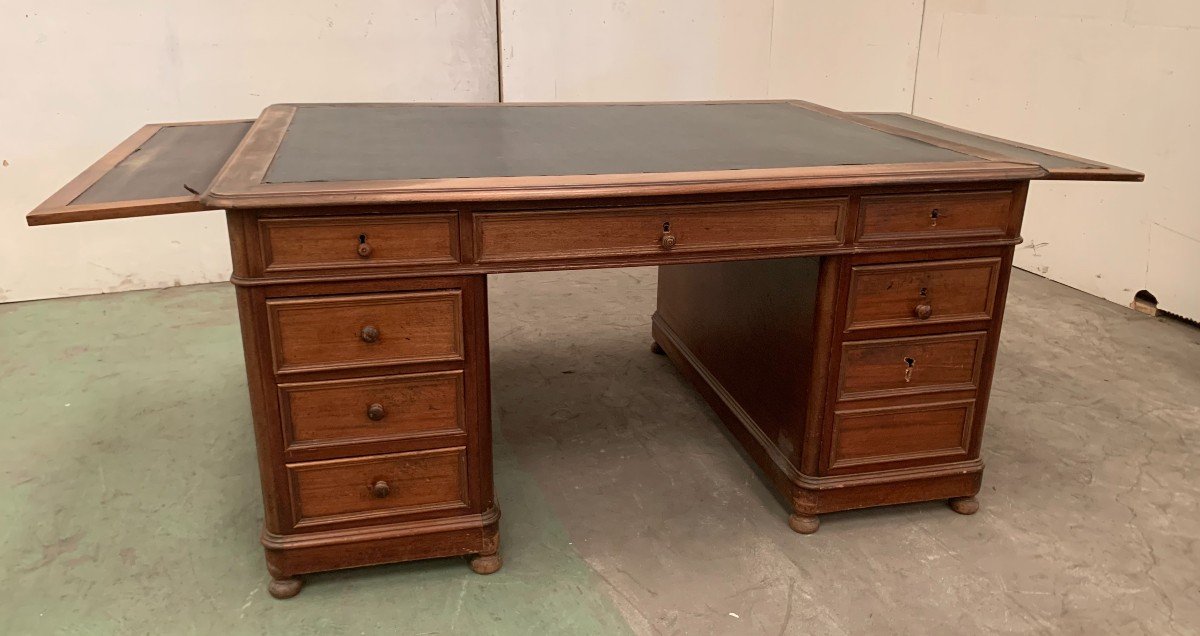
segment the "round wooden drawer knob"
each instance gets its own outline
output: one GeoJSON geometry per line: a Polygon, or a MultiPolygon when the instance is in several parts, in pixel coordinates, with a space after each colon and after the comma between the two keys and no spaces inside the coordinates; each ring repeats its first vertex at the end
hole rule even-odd
{"type": "Polygon", "coordinates": [[[360,257],[367,258],[372,254],[372,248],[370,244],[366,242],[362,242],[357,246],[357,251],[360,257]]]}
{"type": "Polygon", "coordinates": [[[366,343],[376,343],[379,339],[380,333],[377,327],[368,325],[368,326],[363,327],[360,333],[361,340],[366,343]]]}
{"type": "Polygon", "coordinates": [[[672,249],[677,243],[677,239],[674,234],[664,233],[661,238],[661,245],[663,249],[668,250],[672,249]]]}
{"type": "Polygon", "coordinates": [[[923,303],[916,306],[914,312],[917,318],[921,320],[925,320],[931,317],[933,312],[931,305],[923,303]]]}
{"type": "Polygon", "coordinates": [[[385,409],[380,403],[372,403],[367,410],[367,415],[370,420],[375,421],[382,420],[385,415],[385,409]]]}
{"type": "Polygon", "coordinates": [[[370,489],[373,496],[377,498],[386,498],[390,493],[390,488],[386,481],[381,480],[373,484],[370,489]]]}

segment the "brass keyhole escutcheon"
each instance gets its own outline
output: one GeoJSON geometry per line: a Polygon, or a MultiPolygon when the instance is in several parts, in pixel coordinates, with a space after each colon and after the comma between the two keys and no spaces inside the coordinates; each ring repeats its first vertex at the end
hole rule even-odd
{"type": "Polygon", "coordinates": [[[370,256],[373,250],[372,246],[367,241],[366,234],[360,234],[358,238],[359,242],[357,249],[357,252],[360,257],[366,258],[370,256]]]}
{"type": "Polygon", "coordinates": [[[660,242],[661,245],[664,250],[670,250],[676,245],[677,239],[675,235],[671,233],[671,225],[669,221],[663,223],[663,233],[660,242]]]}
{"type": "Polygon", "coordinates": [[[905,374],[905,382],[907,383],[911,382],[912,377],[916,361],[911,357],[906,357],[902,360],[906,363],[905,374]]]}
{"type": "Polygon", "coordinates": [[[930,216],[931,222],[931,226],[936,226],[940,217],[941,217],[941,210],[936,208],[931,211],[930,216]]]}

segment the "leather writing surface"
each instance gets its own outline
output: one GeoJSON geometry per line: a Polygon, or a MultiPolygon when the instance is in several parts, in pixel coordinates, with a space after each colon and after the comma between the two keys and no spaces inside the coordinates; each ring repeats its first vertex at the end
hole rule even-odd
{"type": "Polygon", "coordinates": [[[299,105],[263,182],[276,184],[305,182],[648,173],[875,164],[977,161],[976,157],[888,133],[786,103],[690,104],[537,106],[395,105],[299,105]]]}
{"type": "Polygon", "coordinates": [[[166,125],[72,201],[71,205],[93,204],[196,195],[205,190],[251,126],[251,122],[230,122],[200,125],[166,125]]]}
{"type": "Polygon", "coordinates": [[[1096,164],[1080,161],[1045,153],[966,132],[944,127],[936,123],[914,118],[901,113],[881,113],[879,114],[866,114],[861,116],[877,122],[984,150],[995,152],[1017,160],[1037,164],[1048,170],[1088,168],[1095,168],[1096,164]]]}

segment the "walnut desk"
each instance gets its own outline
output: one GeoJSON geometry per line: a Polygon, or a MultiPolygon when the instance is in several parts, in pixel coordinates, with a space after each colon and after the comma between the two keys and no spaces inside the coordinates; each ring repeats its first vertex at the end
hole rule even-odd
{"type": "Polygon", "coordinates": [[[492,272],[659,265],[658,304],[652,322],[653,351],[666,354],[705,398],[793,509],[789,524],[799,533],[815,532],[822,512],[945,498],[958,513],[973,513],[982,473],[980,447],[1009,275],[1030,179],[1142,180],[1140,173],[951,128],[900,114],[849,114],[802,102],[533,105],[307,104],[270,106],[256,120],[147,125],[26,217],[34,225],[216,209],[226,209],[264,504],[263,542],[275,597],[296,595],[307,572],[464,554],[478,573],[499,569],[498,509],[493,492],[486,276],[492,272]]]}

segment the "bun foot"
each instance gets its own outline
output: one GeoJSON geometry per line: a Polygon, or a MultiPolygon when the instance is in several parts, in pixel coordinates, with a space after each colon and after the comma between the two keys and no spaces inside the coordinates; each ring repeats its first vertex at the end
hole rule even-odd
{"type": "Polygon", "coordinates": [[[805,515],[797,513],[790,516],[788,522],[789,527],[798,534],[811,534],[816,532],[819,528],[820,522],[818,516],[814,515],[805,515]]]}
{"type": "Polygon", "coordinates": [[[958,497],[949,499],[948,504],[951,509],[958,514],[967,515],[975,514],[979,508],[979,504],[977,500],[973,495],[969,497],[958,497]]]}
{"type": "Polygon", "coordinates": [[[268,590],[271,596],[277,599],[287,599],[296,596],[301,590],[303,583],[301,579],[293,577],[294,578],[276,579],[272,579],[269,585],[268,590]]]}
{"type": "Polygon", "coordinates": [[[475,573],[483,575],[491,574],[497,572],[501,567],[503,562],[500,555],[498,553],[489,555],[476,555],[470,559],[469,566],[475,573]]]}
{"type": "Polygon", "coordinates": [[[652,341],[651,347],[650,348],[651,352],[657,355],[666,355],[665,350],[656,342],[652,341]]]}

